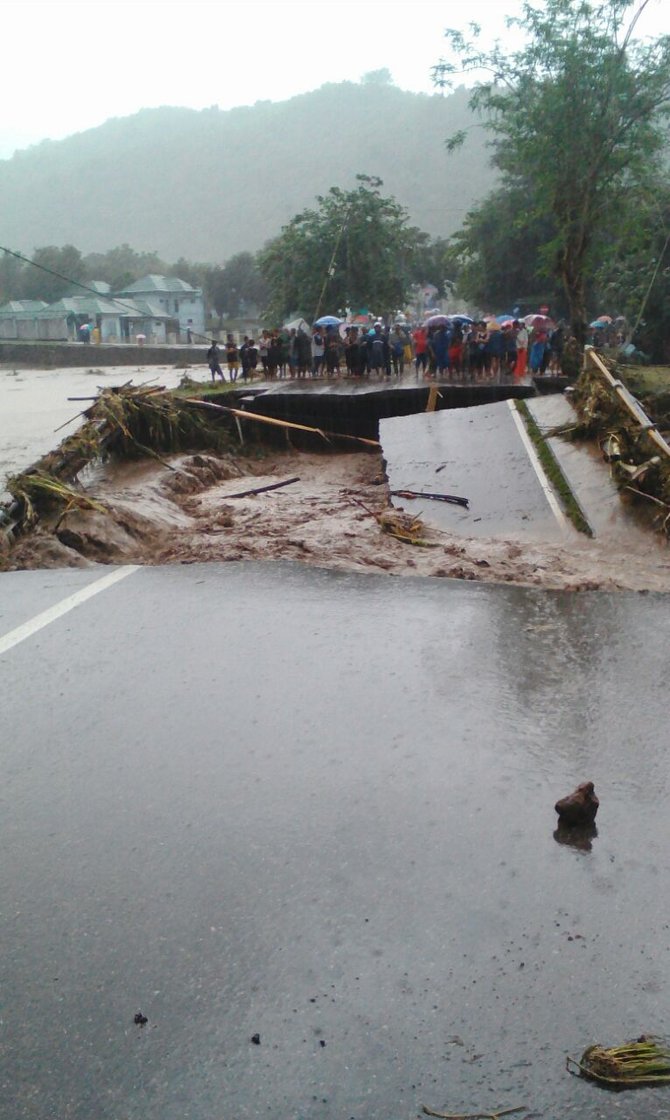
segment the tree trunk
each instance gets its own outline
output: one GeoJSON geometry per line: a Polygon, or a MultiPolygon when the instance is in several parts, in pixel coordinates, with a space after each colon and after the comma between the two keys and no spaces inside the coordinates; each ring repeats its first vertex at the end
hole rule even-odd
{"type": "Polygon", "coordinates": [[[584,282],[583,272],[578,262],[564,259],[561,268],[561,277],[568,307],[571,332],[582,350],[586,342],[587,325],[586,314],[584,282]]]}

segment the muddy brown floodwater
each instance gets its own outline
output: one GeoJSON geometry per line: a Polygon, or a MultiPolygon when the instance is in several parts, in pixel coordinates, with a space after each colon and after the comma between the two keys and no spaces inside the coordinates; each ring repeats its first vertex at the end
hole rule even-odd
{"type": "Polygon", "coordinates": [[[126,562],[150,564],[180,562],[296,559],[308,564],[350,571],[381,571],[396,575],[436,576],[574,590],[670,590],[670,553],[650,535],[649,547],[616,545],[573,535],[562,544],[461,536],[424,526],[421,546],[403,542],[385,533],[376,517],[388,509],[390,499],[379,453],[319,453],[271,451],[248,457],[203,455],[172,457],[169,469],[155,462],[121,464],[88,472],[87,491],[104,505],[106,513],[73,511],[61,519],[54,534],[55,521],[44,521],[34,533],[20,540],[5,561],[11,569],[126,562]],[[280,489],[241,499],[230,495],[279,482],[298,475],[299,481],[280,489]]]}

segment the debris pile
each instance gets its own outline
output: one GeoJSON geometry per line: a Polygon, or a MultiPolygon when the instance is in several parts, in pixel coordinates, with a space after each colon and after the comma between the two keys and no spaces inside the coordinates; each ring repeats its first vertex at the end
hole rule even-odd
{"type": "Polygon", "coordinates": [[[625,387],[625,370],[612,360],[593,354],[576,384],[571,399],[577,411],[578,423],[564,433],[574,439],[589,438],[597,441],[619,487],[623,492],[646,501],[657,507],[656,524],[666,535],[670,535],[670,458],[665,440],[659,428],[666,416],[662,408],[657,415],[653,401],[645,402],[653,415],[648,416],[642,406],[625,387]]]}
{"type": "Polygon", "coordinates": [[[606,1085],[627,1088],[664,1084],[670,1082],[670,1050],[666,1041],[656,1036],[644,1036],[612,1048],[605,1048],[597,1044],[586,1048],[579,1061],[568,1057],[565,1062],[569,1071],[606,1085]]]}

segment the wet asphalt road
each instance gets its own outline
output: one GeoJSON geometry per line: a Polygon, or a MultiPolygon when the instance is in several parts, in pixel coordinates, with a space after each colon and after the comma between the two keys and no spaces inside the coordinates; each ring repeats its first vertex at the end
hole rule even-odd
{"type": "MultiPolygon", "coordinates": [[[[636,1120],[667,1116],[667,1091],[613,1095],[567,1075],[563,1060],[596,1040],[609,1044],[666,1027],[670,1017],[667,810],[667,693],[670,605],[662,596],[552,593],[454,582],[335,574],[284,564],[142,568],[0,656],[3,743],[0,826],[0,1115],[8,1120],[259,1120],[408,1120],[425,1105],[451,1112],[527,1105],[524,1117],[636,1120]],[[556,843],[553,802],[588,777],[601,797],[597,836],[587,852],[556,843]],[[132,1023],[139,1009],[149,1018],[144,1028],[132,1023]]],[[[0,631],[4,633],[101,576],[100,570],[0,575],[0,631]]]]}
{"type": "Polygon", "coordinates": [[[469,509],[431,500],[393,498],[395,505],[420,516],[427,522],[444,530],[467,536],[505,536],[538,540],[561,540],[570,529],[561,526],[553,514],[520,435],[508,402],[384,419],[380,423],[380,438],[391,490],[412,490],[427,493],[445,493],[469,498],[469,509]]]}

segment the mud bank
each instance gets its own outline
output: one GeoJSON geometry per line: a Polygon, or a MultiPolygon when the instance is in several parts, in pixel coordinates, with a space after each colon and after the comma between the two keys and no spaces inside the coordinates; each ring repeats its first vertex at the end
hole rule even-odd
{"type": "Polygon", "coordinates": [[[432,576],[570,590],[639,590],[670,591],[670,552],[650,536],[648,547],[613,547],[612,543],[585,539],[556,544],[459,536],[425,526],[419,546],[403,542],[386,533],[377,518],[389,509],[389,496],[380,456],[374,453],[315,454],[294,452],[264,453],[256,459],[206,455],[172,457],[169,469],[158,463],[135,463],[95,469],[85,480],[87,492],[101,503],[105,511],[75,511],[43,521],[33,533],[20,539],[2,560],[7,570],[117,563],[153,564],[253,560],[296,560],[320,567],[359,572],[384,572],[398,576],[432,576]],[[230,496],[294,477],[300,480],[283,488],[244,498],[230,496]]]}

